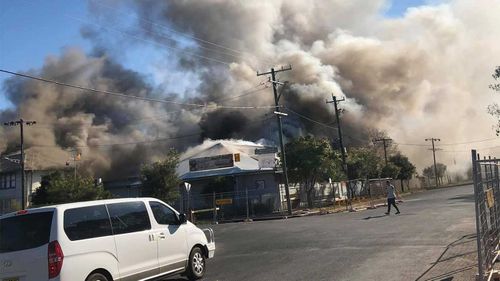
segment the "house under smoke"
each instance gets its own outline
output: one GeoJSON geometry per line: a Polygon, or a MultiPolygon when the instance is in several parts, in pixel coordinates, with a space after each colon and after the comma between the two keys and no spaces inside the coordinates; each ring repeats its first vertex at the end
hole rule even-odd
{"type": "Polygon", "coordinates": [[[268,147],[250,142],[227,140],[219,140],[217,141],[207,141],[200,145],[188,150],[182,157],[177,170],[178,174],[183,181],[190,184],[189,195],[184,185],[181,189],[182,199],[180,208],[184,210],[210,208],[216,205],[221,208],[222,216],[242,216],[249,215],[260,215],[279,211],[281,207],[281,196],[279,186],[282,172],[276,168],[276,148],[268,147]]]}
{"type": "MultiPolygon", "coordinates": [[[[0,156],[0,214],[11,212],[21,208],[22,197],[21,178],[22,176],[20,166],[20,162],[21,156],[19,151],[15,153],[5,154],[0,156]]],[[[42,177],[47,174],[47,171],[35,169],[33,167],[29,152],[26,153],[25,160],[25,187],[26,185],[25,194],[26,206],[30,207],[30,199],[32,194],[40,185],[42,177]]]]}

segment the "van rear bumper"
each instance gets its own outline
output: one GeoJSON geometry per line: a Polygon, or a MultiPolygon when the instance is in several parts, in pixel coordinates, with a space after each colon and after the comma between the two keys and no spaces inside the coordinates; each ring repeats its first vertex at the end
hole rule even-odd
{"type": "Polygon", "coordinates": [[[215,253],[215,242],[214,231],[210,228],[206,228],[202,230],[204,233],[207,239],[207,242],[206,246],[208,251],[208,258],[213,258],[215,253]]]}
{"type": "Polygon", "coordinates": [[[206,246],[208,250],[208,258],[213,258],[215,253],[215,242],[211,242],[213,243],[208,243],[206,246]]]}

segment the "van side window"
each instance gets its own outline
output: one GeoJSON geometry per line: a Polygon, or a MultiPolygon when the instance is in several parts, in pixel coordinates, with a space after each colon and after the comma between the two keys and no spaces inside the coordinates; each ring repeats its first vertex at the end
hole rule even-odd
{"type": "Polygon", "coordinates": [[[149,203],[153,213],[154,217],[158,224],[167,225],[179,225],[177,216],[174,212],[174,211],[159,202],[151,201],[149,203]]]}
{"type": "Polygon", "coordinates": [[[135,232],[151,229],[151,225],[149,217],[144,203],[140,201],[136,202],[129,202],[109,204],[107,205],[109,213],[111,220],[113,232],[115,234],[119,234],[135,232]]]}
{"type": "Polygon", "coordinates": [[[69,239],[73,241],[112,235],[111,226],[107,211],[105,205],[96,205],[98,206],[93,206],[77,208],[65,210],[64,215],[64,230],[69,239]]]}

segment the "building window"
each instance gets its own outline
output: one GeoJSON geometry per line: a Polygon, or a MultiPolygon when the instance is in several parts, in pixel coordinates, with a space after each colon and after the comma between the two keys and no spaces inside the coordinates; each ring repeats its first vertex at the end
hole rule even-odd
{"type": "Polygon", "coordinates": [[[16,188],[16,176],[13,172],[12,174],[0,174],[0,189],[11,189],[16,188]]]}
{"type": "Polygon", "coordinates": [[[15,174],[11,174],[10,177],[10,184],[11,188],[15,188],[16,186],[16,178],[15,174]]]}
{"type": "Polygon", "coordinates": [[[260,190],[264,190],[265,188],[265,181],[263,180],[256,180],[255,183],[255,189],[260,190]]]}

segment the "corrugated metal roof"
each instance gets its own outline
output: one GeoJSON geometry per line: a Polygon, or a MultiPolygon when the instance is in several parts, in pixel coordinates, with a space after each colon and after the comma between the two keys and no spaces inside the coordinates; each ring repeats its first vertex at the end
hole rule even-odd
{"type": "Polygon", "coordinates": [[[181,180],[187,181],[188,180],[198,179],[211,177],[222,176],[230,176],[248,174],[259,173],[275,173],[274,169],[261,169],[243,170],[238,167],[231,167],[229,168],[215,169],[211,170],[199,171],[189,172],[185,174],[180,176],[181,180]]]}
{"type": "Polygon", "coordinates": [[[15,160],[19,161],[21,159],[20,154],[20,152],[15,152],[17,153],[13,153],[5,154],[0,156],[0,172],[11,172],[15,171],[20,170],[20,164],[14,162],[11,160],[15,160]]]}
{"type": "MultiPolygon", "coordinates": [[[[260,169],[258,160],[255,154],[255,148],[263,148],[265,146],[248,142],[239,142],[227,140],[221,140],[214,144],[195,153],[182,155],[177,171],[182,180],[198,179],[202,178],[218,176],[228,176],[242,174],[261,172],[269,173],[275,171],[272,168],[260,169]],[[199,171],[189,171],[189,160],[195,158],[208,157],[229,154],[235,154],[240,153],[240,162],[235,162],[233,167],[215,169],[199,171]]],[[[201,145],[192,149],[196,150],[202,147],[201,145]]]]}

